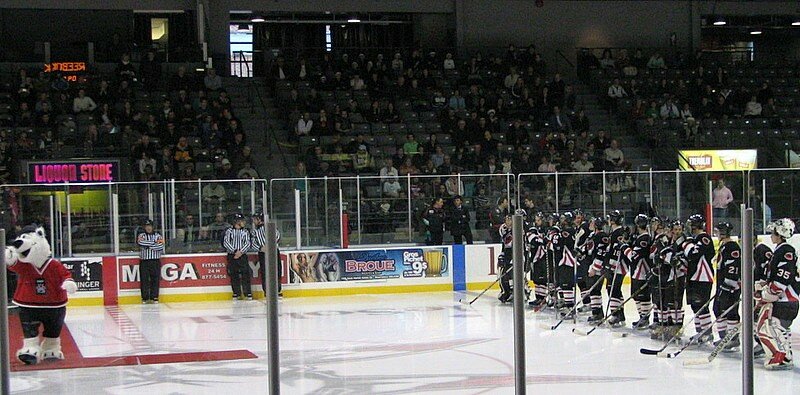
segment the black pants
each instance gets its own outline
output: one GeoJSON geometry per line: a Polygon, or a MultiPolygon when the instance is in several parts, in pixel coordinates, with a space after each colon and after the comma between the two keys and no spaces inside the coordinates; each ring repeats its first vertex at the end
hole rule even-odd
{"type": "Polygon", "coordinates": [[[648,280],[643,280],[631,279],[631,292],[634,293],[638,291],[637,295],[633,297],[633,300],[637,302],[650,302],[651,300],[650,284],[648,280]],[[644,287],[640,292],[639,290],[643,287],[644,287]]]}
{"type": "MultiPolygon", "coordinates": [[[[609,271],[606,275],[606,289],[610,298],[621,303],[623,299],[622,289],[622,285],[625,275],[620,274],[609,271]]],[[[609,314],[616,310],[615,316],[624,321],[625,319],[625,315],[624,308],[622,307],[617,308],[616,303],[609,303],[610,307],[608,313],[609,314]]]]}
{"type": "MultiPolygon", "coordinates": [[[[594,283],[594,281],[588,279],[588,270],[591,264],[592,264],[591,259],[578,260],[579,264],[577,268],[577,274],[576,281],[577,285],[580,290],[581,294],[585,294],[582,298],[584,305],[589,306],[590,304],[590,297],[588,293],[585,292],[589,290],[594,283]]],[[[577,301],[580,295],[576,295],[576,299],[577,301]]]]}
{"type": "Polygon", "coordinates": [[[251,285],[252,272],[249,266],[246,255],[242,254],[238,259],[234,257],[234,254],[228,254],[227,256],[228,264],[227,271],[230,278],[233,295],[238,296],[243,294],[246,296],[252,296],[251,285]]]}
{"type": "Polygon", "coordinates": [[[19,316],[23,332],[25,338],[31,338],[38,337],[39,333],[39,326],[43,326],[43,336],[47,338],[55,338],[59,337],[62,329],[66,312],[66,307],[54,308],[37,308],[19,307],[19,316]]]}
{"type": "Polygon", "coordinates": [[[733,292],[718,289],[716,298],[714,302],[713,310],[715,317],[719,320],[740,321],[740,316],[737,308],[734,308],[726,314],[722,314],[729,308],[739,303],[741,292],[737,290],[733,292]]]}
{"type": "Polygon", "coordinates": [[[452,232],[451,232],[454,240],[454,244],[462,244],[462,238],[464,238],[465,239],[467,244],[473,244],[473,236],[470,229],[468,227],[462,231],[452,232]]]}
{"type": "Polygon", "coordinates": [[[442,245],[443,243],[443,231],[441,232],[430,232],[430,239],[427,244],[430,245],[442,245]]]}
{"type": "Polygon", "coordinates": [[[564,265],[559,265],[557,268],[557,273],[558,287],[568,300],[564,300],[566,307],[572,307],[576,298],[574,294],[575,284],[575,267],[564,265]],[[572,300],[566,295],[573,295],[572,300]]]}
{"type": "MultiPolygon", "coordinates": [[[[267,282],[266,269],[267,264],[266,261],[266,254],[262,252],[258,252],[259,260],[259,274],[261,278],[261,282],[262,288],[266,295],[267,290],[266,286],[267,282]]],[[[281,291],[281,285],[282,263],[280,260],[280,251],[277,252],[278,261],[275,266],[277,274],[277,288],[279,294],[281,291]]]]}
{"type": "Polygon", "coordinates": [[[154,259],[152,260],[140,260],[139,268],[140,272],[140,281],[141,297],[143,301],[152,300],[158,300],[159,294],[160,268],[160,259],[154,259]]]}
{"type": "Polygon", "coordinates": [[[708,306],[702,309],[701,308],[704,304],[708,302],[711,297],[712,286],[712,282],[699,282],[689,280],[686,285],[686,296],[687,302],[691,307],[695,315],[699,315],[710,314],[708,306]]]}
{"type": "Polygon", "coordinates": [[[791,327],[793,320],[797,317],[800,304],[797,302],[774,302],[773,307],[772,316],[780,320],[782,326],[787,329],[791,327]]]}

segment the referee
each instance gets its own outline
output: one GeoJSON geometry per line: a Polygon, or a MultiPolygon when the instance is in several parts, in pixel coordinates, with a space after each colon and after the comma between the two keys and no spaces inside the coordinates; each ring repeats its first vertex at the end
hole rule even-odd
{"type": "MultiPolygon", "coordinates": [[[[258,252],[259,260],[259,273],[261,280],[262,289],[266,296],[266,254],[261,249],[266,243],[266,229],[263,222],[263,213],[257,212],[252,215],[253,230],[251,230],[252,250],[258,252]]],[[[278,263],[275,265],[277,273],[277,279],[278,295],[282,297],[281,288],[281,281],[282,267],[280,259],[280,253],[278,249],[277,255],[278,257],[278,263]]],[[[280,241],[280,233],[276,228],[276,248],[279,241],[280,241]]]]}
{"type": "Polygon", "coordinates": [[[137,239],[137,243],[140,248],[140,265],[139,263],[141,295],[143,304],[158,303],[159,293],[160,269],[160,259],[165,250],[164,239],[159,233],[154,231],[152,221],[148,218],[143,224],[144,232],[138,234],[137,239]]]}
{"type": "Polygon", "coordinates": [[[233,226],[225,231],[223,244],[227,253],[227,258],[228,266],[227,271],[230,278],[233,295],[233,300],[238,300],[242,294],[249,300],[252,300],[251,282],[252,272],[249,266],[246,253],[251,246],[249,232],[244,228],[245,224],[245,217],[241,214],[234,215],[233,226]]]}

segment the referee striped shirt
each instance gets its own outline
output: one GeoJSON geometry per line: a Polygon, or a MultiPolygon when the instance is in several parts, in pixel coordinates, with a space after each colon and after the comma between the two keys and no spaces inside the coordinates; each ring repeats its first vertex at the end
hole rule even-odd
{"type": "MultiPolygon", "coordinates": [[[[261,225],[251,230],[251,241],[252,239],[251,247],[251,251],[260,252],[262,247],[266,244],[266,227],[263,225],[261,225]]],[[[276,243],[280,242],[280,232],[276,227],[276,243]]]]}
{"type": "Polygon", "coordinates": [[[250,234],[246,229],[242,228],[238,229],[234,228],[228,228],[225,233],[223,244],[228,254],[235,254],[236,251],[247,252],[251,246],[250,241],[250,234]]]}
{"type": "Polygon", "coordinates": [[[140,251],[139,256],[141,260],[153,260],[160,259],[165,250],[164,241],[163,237],[157,232],[150,233],[142,232],[137,237],[137,243],[140,247],[140,251]]]}

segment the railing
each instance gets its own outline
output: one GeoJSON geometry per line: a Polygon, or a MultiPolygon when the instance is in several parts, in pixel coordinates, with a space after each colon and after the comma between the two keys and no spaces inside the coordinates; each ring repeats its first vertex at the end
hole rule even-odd
{"type": "Polygon", "coordinates": [[[17,199],[19,210],[16,222],[3,224],[10,233],[32,222],[45,227],[56,257],[94,254],[132,254],[138,251],[135,240],[145,218],[154,221],[156,229],[165,236],[167,253],[180,253],[221,251],[221,235],[228,225],[231,214],[242,213],[247,216],[266,207],[266,180],[178,181],[174,179],[154,182],[123,182],[100,184],[4,185],[17,199]]]}
{"type": "Polygon", "coordinates": [[[573,172],[515,174],[460,174],[449,176],[428,175],[398,177],[399,191],[390,194],[379,176],[275,179],[270,181],[270,214],[283,231],[282,248],[340,247],[350,244],[424,243],[426,229],[420,218],[436,196],[444,198],[446,212],[456,192],[463,196],[464,204],[471,212],[471,226],[476,242],[495,242],[497,236],[491,227],[490,212],[496,208],[499,198],[508,198],[512,208],[521,207],[529,211],[558,212],[580,209],[590,216],[606,215],[613,210],[621,210],[629,222],[639,213],[656,214],[673,219],[684,219],[695,213],[705,214],[711,224],[727,221],[739,227],[738,203],[743,203],[755,209],[756,231],[763,232],[765,224],[774,218],[787,217],[800,221],[800,211],[797,206],[800,196],[800,169],[763,169],[765,170],[704,172],[685,171],[573,172]],[[713,191],[721,178],[735,198],[725,209],[712,210],[713,191]],[[427,192],[436,188],[444,188],[442,192],[432,194],[427,192]],[[449,179],[451,188],[441,187],[449,179]]]}

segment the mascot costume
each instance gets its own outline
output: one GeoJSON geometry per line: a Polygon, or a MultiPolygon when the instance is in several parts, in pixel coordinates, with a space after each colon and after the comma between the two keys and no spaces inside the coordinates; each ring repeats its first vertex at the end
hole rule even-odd
{"type": "Polygon", "coordinates": [[[5,251],[5,261],[10,271],[16,273],[18,284],[12,301],[19,307],[19,314],[24,336],[24,346],[16,352],[18,359],[26,364],[35,364],[42,360],[51,359],[65,359],[61,350],[60,335],[66,313],[67,295],[77,292],[77,285],[73,280],[69,271],[57,260],[50,258],[51,248],[45,236],[44,229],[30,226],[23,229],[22,234],[5,251]],[[43,341],[39,342],[39,325],[43,326],[43,341]]]}

